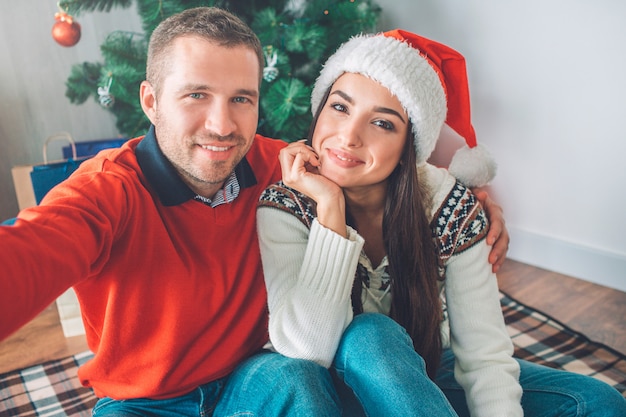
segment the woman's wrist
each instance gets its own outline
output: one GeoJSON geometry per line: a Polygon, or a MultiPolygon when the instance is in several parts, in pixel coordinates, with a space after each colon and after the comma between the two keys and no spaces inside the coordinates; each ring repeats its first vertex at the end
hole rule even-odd
{"type": "Polygon", "coordinates": [[[331,230],[345,238],[347,238],[347,231],[345,219],[345,201],[342,191],[329,196],[326,198],[318,200],[316,209],[318,222],[323,226],[331,230]]]}

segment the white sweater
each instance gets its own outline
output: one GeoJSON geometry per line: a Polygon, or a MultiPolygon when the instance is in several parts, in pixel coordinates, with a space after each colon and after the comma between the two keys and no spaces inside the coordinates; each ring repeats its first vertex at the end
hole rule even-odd
{"type": "MultiPolygon", "coordinates": [[[[362,250],[364,241],[354,229],[348,227],[348,239],[344,238],[318,223],[310,206],[295,194],[286,195],[283,188],[269,188],[263,195],[256,215],[265,279],[268,292],[270,347],[285,356],[311,360],[330,368],[343,332],[353,318],[350,294],[358,263],[369,272],[370,288],[363,288],[363,310],[389,314],[392,291],[379,290],[376,283],[388,279],[385,275],[386,258],[375,270],[362,250]]],[[[442,326],[443,346],[451,347],[456,357],[455,378],[464,389],[472,417],[523,416],[520,403],[522,391],[518,382],[519,366],[512,357],[513,347],[503,320],[496,278],[487,259],[490,250],[484,239],[487,225],[484,213],[469,191],[459,185],[447,170],[425,165],[419,169],[422,181],[426,180],[432,192],[432,217],[437,215],[438,234],[447,234],[448,239],[440,239],[439,243],[452,240],[452,245],[440,248],[440,262],[445,271],[445,279],[440,286],[447,310],[442,326]]]]}

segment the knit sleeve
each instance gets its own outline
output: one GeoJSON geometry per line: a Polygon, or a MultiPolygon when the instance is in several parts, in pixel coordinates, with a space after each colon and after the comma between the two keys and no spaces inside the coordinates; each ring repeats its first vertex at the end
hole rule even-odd
{"type": "Polygon", "coordinates": [[[522,390],[519,384],[519,365],[513,358],[513,345],[505,326],[499,299],[499,294],[496,277],[491,271],[491,266],[488,262],[489,246],[483,240],[471,248],[451,258],[447,265],[445,285],[445,292],[451,335],[451,347],[456,358],[455,369],[455,377],[465,391],[468,404],[472,416],[522,416],[521,400],[522,390]]]}
{"type": "MultiPolygon", "coordinates": [[[[124,180],[117,175],[109,173],[91,172],[81,166],[74,176],[51,189],[39,205],[22,210],[13,226],[0,226],[0,317],[10,317],[0,321],[0,340],[24,325],[69,288],[97,272],[106,264],[115,235],[115,230],[127,223],[128,199],[124,180]]],[[[84,167],[97,164],[94,159],[83,163],[84,167]]]]}
{"type": "Polygon", "coordinates": [[[524,415],[520,404],[522,391],[519,381],[519,365],[513,358],[513,345],[506,330],[499,300],[499,293],[496,276],[492,271],[488,258],[490,247],[485,243],[488,225],[485,213],[469,189],[456,183],[441,204],[434,219],[441,263],[445,269],[445,296],[450,329],[450,344],[455,356],[455,378],[464,389],[470,411],[472,416],[519,416],[524,415]]]}
{"type": "Polygon", "coordinates": [[[469,189],[459,182],[455,182],[435,212],[432,224],[433,232],[437,244],[440,268],[444,268],[447,261],[453,256],[461,253],[475,245],[486,237],[488,230],[488,222],[486,214],[482,209],[477,199],[469,189]]]}
{"type": "MultiPolygon", "coordinates": [[[[296,215],[293,210],[281,208],[277,194],[273,194],[270,204],[262,199],[257,210],[257,225],[264,273],[268,296],[270,341],[276,351],[289,357],[311,360],[325,367],[330,367],[343,332],[352,319],[350,294],[358,259],[364,240],[349,227],[347,239],[322,226],[313,217],[309,228],[301,216],[296,215]]],[[[296,205],[303,202],[297,200],[296,205]]]]}

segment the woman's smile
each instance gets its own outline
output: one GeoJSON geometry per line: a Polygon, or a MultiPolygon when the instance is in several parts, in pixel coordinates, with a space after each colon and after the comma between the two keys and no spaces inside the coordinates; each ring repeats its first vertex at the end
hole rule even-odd
{"type": "Polygon", "coordinates": [[[349,168],[355,167],[364,164],[364,162],[352,154],[342,151],[334,149],[327,149],[326,153],[331,161],[340,167],[349,168]]]}

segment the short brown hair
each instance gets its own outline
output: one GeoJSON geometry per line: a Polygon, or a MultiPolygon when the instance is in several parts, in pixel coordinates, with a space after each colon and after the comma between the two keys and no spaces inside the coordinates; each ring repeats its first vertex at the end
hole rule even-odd
{"type": "Polygon", "coordinates": [[[260,41],[250,27],[238,17],[227,11],[213,7],[198,7],[185,10],[162,21],[155,29],[150,37],[147,58],[146,78],[158,94],[164,76],[167,72],[169,48],[174,40],[182,36],[196,36],[226,47],[246,46],[251,48],[257,55],[259,62],[259,84],[261,83],[262,77],[261,69],[264,65],[264,57],[260,41]]]}

